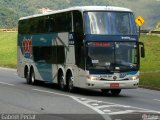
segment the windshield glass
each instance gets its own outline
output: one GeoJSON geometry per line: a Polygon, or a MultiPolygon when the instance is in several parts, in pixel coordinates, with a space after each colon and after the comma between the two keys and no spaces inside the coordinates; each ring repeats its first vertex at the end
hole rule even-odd
{"type": "Polygon", "coordinates": [[[131,12],[86,12],[84,13],[85,25],[85,33],[88,34],[103,34],[112,35],[133,35],[137,34],[136,29],[136,28],[133,15],[131,12]]]}
{"type": "Polygon", "coordinates": [[[87,69],[103,69],[110,71],[118,71],[133,70],[137,70],[138,68],[138,62],[137,47],[136,43],[126,42],[91,42],[87,43],[87,48],[88,52],[87,59],[87,69]]]}

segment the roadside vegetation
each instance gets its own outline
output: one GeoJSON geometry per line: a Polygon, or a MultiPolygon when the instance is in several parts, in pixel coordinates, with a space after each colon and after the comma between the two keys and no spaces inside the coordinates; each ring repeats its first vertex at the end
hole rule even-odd
{"type": "Polygon", "coordinates": [[[16,66],[16,45],[17,41],[16,43],[17,37],[17,32],[12,32],[14,33],[10,32],[0,32],[0,66],[2,67],[6,67],[15,68],[16,66]]]}
{"type": "Polygon", "coordinates": [[[156,26],[156,30],[155,28],[156,31],[160,31],[160,21],[159,21],[156,26]]]}
{"type": "Polygon", "coordinates": [[[141,60],[141,67],[140,72],[141,70],[140,80],[140,84],[144,86],[151,87],[160,88],[160,36],[156,35],[141,35],[140,40],[140,41],[144,42],[145,46],[145,51],[146,55],[144,59],[143,57],[141,60]]]}
{"type": "Polygon", "coordinates": [[[129,8],[134,11],[135,15],[136,16],[142,15],[145,20],[145,24],[142,26],[145,28],[154,28],[156,24],[156,23],[160,18],[159,14],[160,8],[160,2],[157,0],[135,0],[137,1],[131,0],[54,0],[54,3],[53,0],[0,0],[0,28],[16,28],[18,22],[17,22],[20,17],[28,16],[39,13],[42,13],[42,10],[46,8],[53,10],[57,10],[75,6],[99,5],[100,6],[116,6],[129,8]]]}
{"type": "MultiPolygon", "coordinates": [[[[146,57],[141,59],[141,65],[140,69],[141,73],[140,78],[140,85],[158,88],[160,88],[160,36],[154,35],[141,35],[140,41],[144,42],[145,46],[146,57]]],[[[5,67],[16,68],[16,50],[17,32],[0,32],[0,46],[1,44],[0,51],[0,65],[1,67],[5,67]]]]}

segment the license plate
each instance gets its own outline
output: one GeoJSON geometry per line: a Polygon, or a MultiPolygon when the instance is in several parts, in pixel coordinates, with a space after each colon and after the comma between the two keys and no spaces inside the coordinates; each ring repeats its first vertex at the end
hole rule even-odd
{"type": "Polygon", "coordinates": [[[114,88],[112,87],[116,88],[114,87],[119,87],[119,83],[112,83],[111,82],[110,87],[114,88]]]}

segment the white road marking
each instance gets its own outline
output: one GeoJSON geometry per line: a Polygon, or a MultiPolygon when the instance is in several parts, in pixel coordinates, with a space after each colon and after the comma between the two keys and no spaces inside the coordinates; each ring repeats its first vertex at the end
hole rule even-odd
{"type": "Polygon", "coordinates": [[[100,114],[107,120],[110,120],[110,118],[108,117],[108,115],[106,116],[104,112],[98,109],[94,109],[94,107],[91,107],[89,104],[85,103],[82,101],[81,100],[87,100],[87,98],[80,98],[81,97],[71,96],[72,95],[60,94],[61,93],[51,92],[52,91],[40,90],[40,89],[31,89],[35,91],[44,92],[46,93],[56,94],[56,95],[66,96],[66,97],[69,97],[72,98],[74,100],[88,107],[100,114]],[[82,99],[80,100],[80,99],[82,99]],[[80,99],[79,98],[80,98],[80,99]]]}
{"type": "Polygon", "coordinates": [[[76,97],[72,96],[70,96],[71,98],[80,103],[88,107],[97,112],[101,114],[106,114],[104,112],[100,110],[95,108],[96,107],[93,107],[90,105],[82,101],[79,101],[81,100],[76,97]]]}
{"type": "Polygon", "coordinates": [[[156,111],[152,111],[138,110],[123,110],[125,111],[112,112],[106,114],[113,115],[124,114],[131,113],[135,113],[133,112],[138,113],[136,112],[143,113],[147,113],[145,112],[156,114],[154,113],[160,114],[160,112],[156,111]]]}
{"type": "Polygon", "coordinates": [[[58,95],[69,97],[71,96],[69,95],[64,94],[53,92],[44,90],[38,89],[33,89],[31,90],[42,92],[53,94],[58,95]]]}
{"type": "MultiPolygon", "coordinates": [[[[114,115],[123,114],[132,113],[136,111],[134,110],[124,110],[126,111],[122,111],[107,113],[110,115],[114,115]]],[[[138,110],[138,112],[139,112],[139,111],[138,110]]],[[[146,112],[146,111],[145,110],[145,112],[146,112]]]]}
{"type": "Polygon", "coordinates": [[[105,109],[105,110],[102,111],[104,112],[111,112],[111,110],[109,110],[105,109]]]}
{"type": "Polygon", "coordinates": [[[0,82],[0,84],[12,86],[14,86],[16,85],[4,82],[0,82]]]}
{"type": "Polygon", "coordinates": [[[93,103],[92,105],[94,106],[98,106],[100,104],[93,103]]]}
{"type": "Polygon", "coordinates": [[[159,101],[160,103],[160,100],[158,99],[154,99],[152,100],[159,101]]]}
{"type": "Polygon", "coordinates": [[[109,114],[105,114],[105,112],[99,109],[97,109],[94,107],[93,107],[85,102],[81,101],[80,100],[78,97],[70,96],[71,98],[80,103],[83,105],[84,105],[90,108],[103,116],[105,120],[111,120],[109,116],[107,115],[109,114]]]}
{"type": "MultiPolygon", "coordinates": [[[[160,111],[158,111],[147,109],[136,107],[123,105],[118,104],[109,102],[102,102],[104,103],[117,106],[126,107],[124,108],[129,107],[130,107],[137,110],[142,110],[140,111],[144,110],[142,111],[154,112],[160,114],[160,111]]],[[[88,99],[91,101],[95,101],[97,100],[88,99]]]]}
{"type": "Polygon", "coordinates": [[[160,114],[160,112],[158,111],[151,110],[147,109],[140,108],[131,106],[127,106],[113,103],[100,101],[86,98],[83,98],[75,96],[68,95],[54,92],[43,90],[37,89],[33,89],[31,90],[42,92],[53,94],[58,95],[69,97],[82,104],[90,108],[100,114],[104,117],[106,118],[107,116],[104,114],[113,115],[120,114],[124,114],[136,112],[145,112],[145,113],[147,112],[160,114]],[[122,110],[121,108],[120,110],[115,112],[116,111],[112,111],[113,106],[114,107],[118,107],[120,108],[121,106],[122,110]],[[100,104],[104,103],[104,105],[102,105],[98,106],[98,103],[102,103],[100,104]],[[104,110],[100,110],[102,109],[104,108],[104,110]],[[91,102],[96,102],[94,103],[91,102]],[[105,105],[106,104],[108,105],[105,105]],[[108,109],[105,109],[106,108],[108,109]],[[112,110],[109,110],[110,109],[112,110]],[[127,110],[124,110],[125,109],[127,110]]]}
{"type": "Polygon", "coordinates": [[[106,105],[96,106],[96,108],[100,109],[100,108],[113,107],[123,107],[128,108],[132,106],[127,106],[121,105],[113,104],[111,105],[106,105]]]}
{"type": "Polygon", "coordinates": [[[81,98],[81,100],[86,100],[86,98],[81,98]]]}

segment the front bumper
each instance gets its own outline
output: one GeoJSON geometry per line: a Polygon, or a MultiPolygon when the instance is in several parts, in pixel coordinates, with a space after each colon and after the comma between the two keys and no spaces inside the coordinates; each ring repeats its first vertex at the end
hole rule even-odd
{"type": "Polygon", "coordinates": [[[132,80],[118,81],[119,80],[113,81],[108,81],[94,80],[86,80],[86,88],[91,89],[134,89],[138,87],[139,83],[139,79],[135,79],[137,80],[132,80]],[[112,86],[111,84],[115,84],[117,86],[112,86]]]}

